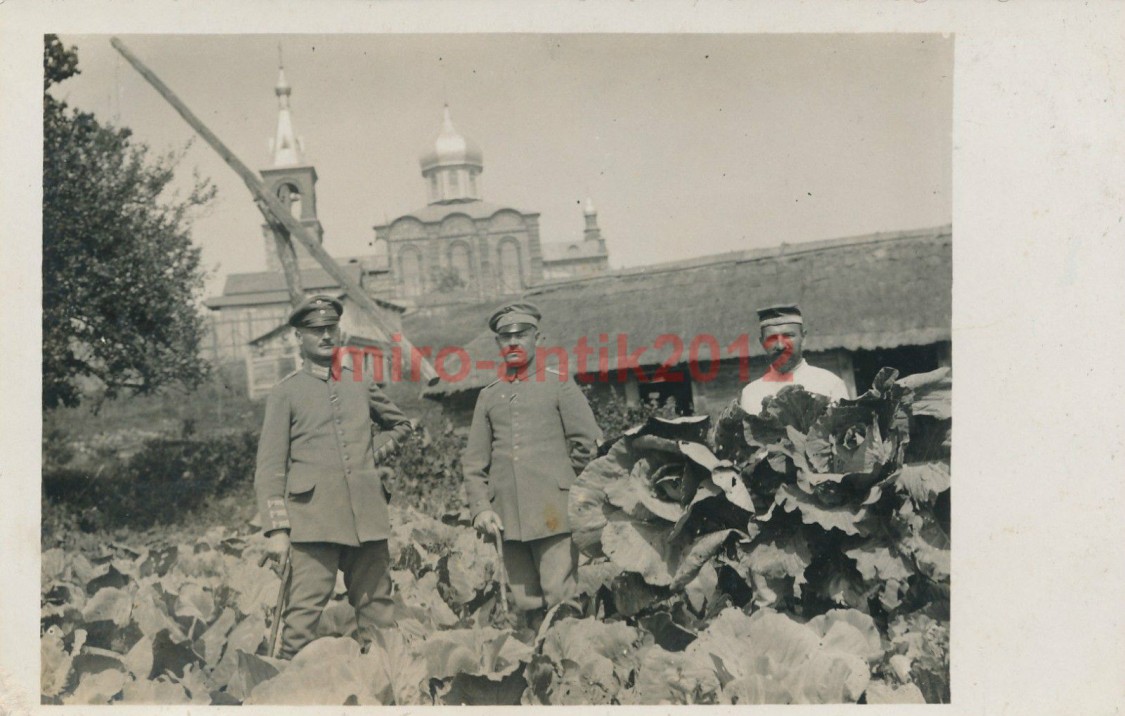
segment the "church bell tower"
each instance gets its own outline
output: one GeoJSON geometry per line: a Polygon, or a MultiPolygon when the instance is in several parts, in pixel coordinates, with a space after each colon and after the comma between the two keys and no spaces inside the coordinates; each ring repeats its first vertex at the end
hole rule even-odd
{"type": "MultiPolygon", "coordinates": [[[[290,109],[290,96],[292,92],[281,64],[275,92],[278,99],[278,115],[276,133],[270,144],[272,165],[259,171],[267,189],[275,194],[284,206],[288,207],[293,215],[319,243],[323,244],[323,229],[317,217],[315,188],[317,180],[315,167],[305,159],[303,142],[295,135],[290,109]]],[[[270,270],[281,271],[281,264],[277,254],[272,230],[267,224],[263,224],[267,263],[270,270]]],[[[293,245],[300,269],[320,266],[299,242],[294,240],[293,245]]]]}

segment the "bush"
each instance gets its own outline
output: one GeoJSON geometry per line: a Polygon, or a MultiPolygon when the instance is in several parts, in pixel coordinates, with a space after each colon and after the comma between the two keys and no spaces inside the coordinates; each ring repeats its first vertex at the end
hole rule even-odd
{"type": "MultiPolygon", "coordinates": [[[[399,452],[389,461],[395,473],[389,484],[395,505],[412,507],[428,515],[438,518],[461,511],[466,505],[461,466],[461,455],[466,445],[467,429],[454,429],[447,419],[440,417],[418,429],[400,444],[399,452]]],[[[597,422],[607,439],[643,422],[650,416],[675,417],[675,405],[671,402],[661,405],[654,402],[630,407],[618,396],[594,394],[587,386],[582,388],[589,401],[597,422]]]]}
{"type": "MultiPolygon", "coordinates": [[[[144,440],[138,449],[126,458],[109,451],[98,451],[94,467],[74,467],[69,449],[61,433],[44,442],[43,498],[45,506],[63,505],[75,514],[79,528],[88,531],[121,527],[144,528],[160,524],[174,524],[212,499],[227,495],[238,485],[250,486],[254,474],[258,433],[250,430],[231,434],[197,435],[190,420],[184,420],[179,437],[161,436],[144,440]]],[[[389,485],[395,505],[414,508],[436,518],[465,509],[461,459],[467,432],[455,429],[447,419],[439,416],[413,432],[386,463],[394,472],[389,485]]],[[[675,413],[674,404],[628,406],[619,397],[593,395],[584,387],[599,426],[608,440],[653,415],[672,417],[675,413]]]]}
{"type": "Polygon", "coordinates": [[[45,465],[42,488],[45,505],[65,505],[79,512],[79,526],[86,531],[123,526],[139,528],[175,522],[186,513],[200,507],[208,498],[221,496],[238,485],[247,484],[252,480],[257,446],[257,434],[248,431],[197,439],[160,437],[146,441],[138,452],[127,459],[109,458],[93,470],[45,465]]]}
{"type": "Polygon", "coordinates": [[[654,400],[631,407],[615,393],[604,394],[593,391],[590,386],[580,386],[594,413],[597,424],[601,429],[607,442],[619,436],[626,430],[642,424],[650,417],[677,418],[675,398],[670,398],[662,404],[654,400]]]}
{"type": "Polygon", "coordinates": [[[465,505],[461,467],[461,454],[465,446],[465,430],[455,431],[447,419],[440,424],[418,428],[401,443],[397,452],[389,461],[389,466],[395,471],[389,486],[395,505],[414,507],[425,514],[438,518],[449,513],[460,511],[465,505]]]}

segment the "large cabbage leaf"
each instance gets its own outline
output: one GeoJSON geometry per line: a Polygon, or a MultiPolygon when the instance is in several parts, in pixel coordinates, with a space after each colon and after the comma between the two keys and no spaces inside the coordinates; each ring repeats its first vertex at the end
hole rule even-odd
{"type": "Polygon", "coordinates": [[[869,543],[857,548],[846,550],[846,554],[854,560],[859,571],[871,591],[877,593],[883,607],[889,611],[897,608],[907,587],[907,581],[914,573],[906,560],[895,550],[888,546],[877,543],[869,543]]]}
{"type": "Polygon", "coordinates": [[[397,590],[393,596],[396,616],[415,619],[433,629],[453,626],[458,623],[458,617],[442,598],[438,590],[439,576],[437,572],[428,572],[416,579],[411,572],[403,570],[391,570],[391,576],[397,590]]]}
{"type": "Polygon", "coordinates": [[[931,504],[938,495],[950,488],[950,475],[949,464],[942,462],[926,462],[922,463],[903,465],[895,480],[896,488],[906,494],[918,505],[931,504]]]}
{"type": "Polygon", "coordinates": [[[254,687],[245,704],[328,705],[356,704],[361,705],[416,704],[424,702],[421,683],[426,677],[425,671],[401,642],[380,640],[370,645],[368,653],[363,653],[358,643],[348,637],[326,637],[314,641],[301,650],[284,670],[254,687]]]}
{"type": "Polygon", "coordinates": [[[911,683],[896,687],[879,680],[873,680],[869,684],[865,694],[866,703],[871,704],[922,704],[927,703],[921,691],[915,684],[911,683]]]}
{"type": "Polygon", "coordinates": [[[41,693],[46,696],[56,696],[66,687],[71,668],[73,657],[66,651],[61,633],[57,627],[51,627],[41,638],[41,672],[41,693]]]}
{"type": "Polygon", "coordinates": [[[601,704],[615,701],[638,665],[637,646],[641,635],[638,630],[621,622],[603,622],[592,619],[566,618],[552,624],[544,636],[541,646],[542,658],[529,667],[529,699],[532,703],[551,704],[601,704]]]}
{"type": "Polygon", "coordinates": [[[714,557],[728,540],[737,537],[748,540],[749,536],[745,533],[732,529],[727,529],[706,534],[695,541],[688,549],[680,561],[671,585],[673,589],[680,589],[696,578],[700,571],[709,560],[714,557]]]}
{"type": "Polygon", "coordinates": [[[761,410],[758,415],[746,414],[745,419],[748,442],[752,445],[766,447],[787,439],[789,434],[787,428],[791,427],[802,433],[808,433],[811,428],[826,411],[829,401],[827,396],[809,392],[797,385],[783,387],[778,393],[765,399],[761,410]]]}
{"type": "Polygon", "coordinates": [[[492,583],[498,559],[497,553],[494,547],[484,542],[473,530],[461,530],[442,563],[445,570],[453,602],[457,605],[463,605],[472,601],[492,583]]]}
{"type": "Polygon", "coordinates": [[[657,586],[667,586],[672,583],[677,567],[677,552],[669,542],[669,528],[633,520],[621,512],[612,514],[602,533],[603,549],[613,564],[623,571],[636,572],[642,575],[647,583],[657,586]]]}
{"type": "MultiPolygon", "coordinates": [[[[866,508],[853,506],[847,504],[829,507],[821,504],[815,498],[792,486],[784,485],[776,493],[775,506],[780,506],[785,512],[797,512],[805,524],[816,525],[825,530],[838,530],[848,535],[858,535],[865,534],[867,530],[862,523],[867,514],[866,508]]],[[[762,519],[769,520],[775,510],[772,508],[762,519]]]]}
{"type": "Polygon", "coordinates": [[[111,587],[100,590],[86,602],[81,616],[85,622],[91,622],[103,620],[111,621],[116,627],[123,627],[129,623],[132,615],[133,598],[127,590],[111,587]]]}
{"type": "Polygon", "coordinates": [[[951,407],[952,387],[951,370],[947,368],[939,368],[934,371],[906,376],[898,381],[902,386],[911,390],[911,414],[918,416],[926,416],[941,420],[949,420],[952,414],[951,407]]]}
{"type": "Polygon", "coordinates": [[[635,461],[631,456],[628,444],[621,439],[603,456],[591,461],[577,478],[569,491],[568,522],[572,531],[572,539],[582,552],[593,558],[605,556],[601,545],[602,531],[608,520],[608,516],[616,509],[607,501],[606,490],[611,483],[628,477],[635,461]]]}
{"type": "Polygon", "coordinates": [[[724,702],[783,703],[834,703],[855,702],[864,693],[870,678],[870,662],[882,656],[878,632],[871,618],[854,610],[835,610],[804,625],[771,609],[762,609],[749,616],[737,609],[730,608],[723,611],[687,650],[686,654],[701,663],[710,660],[724,686],[724,702]]]}
{"type": "MultiPolygon", "coordinates": [[[[661,520],[674,523],[683,515],[683,509],[678,503],[664,500],[658,496],[644,471],[633,470],[626,478],[613,481],[607,484],[604,492],[609,503],[622,510],[632,518],[643,521],[654,522],[661,520]]],[[[638,466],[643,463],[638,460],[638,466]]]]}
{"type": "Polygon", "coordinates": [[[807,541],[799,531],[791,534],[777,535],[759,541],[743,553],[737,565],[737,571],[752,584],[754,591],[754,603],[761,607],[776,606],[787,596],[800,597],[802,588],[806,581],[805,572],[811,562],[812,557],[807,541]]]}
{"type": "Polygon", "coordinates": [[[635,683],[632,688],[621,694],[621,704],[652,705],[692,705],[718,703],[721,686],[710,664],[702,663],[682,652],[667,651],[656,644],[642,651],[635,683]]]}
{"type": "Polygon", "coordinates": [[[96,673],[88,673],[81,675],[77,686],[74,691],[63,699],[63,703],[67,705],[84,704],[106,704],[122,691],[128,680],[127,674],[123,671],[112,669],[107,669],[96,673]]]}
{"type": "Polygon", "coordinates": [[[183,686],[166,677],[162,677],[155,680],[127,681],[122,693],[122,702],[126,703],[176,705],[191,702],[189,697],[183,686]]]}
{"type": "Polygon", "coordinates": [[[530,646],[513,638],[510,632],[489,627],[470,629],[455,629],[436,632],[422,644],[420,652],[427,664],[430,675],[435,678],[443,679],[462,674],[486,677],[496,682],[510,674],[531,658],[532,650],[530,646]]]}

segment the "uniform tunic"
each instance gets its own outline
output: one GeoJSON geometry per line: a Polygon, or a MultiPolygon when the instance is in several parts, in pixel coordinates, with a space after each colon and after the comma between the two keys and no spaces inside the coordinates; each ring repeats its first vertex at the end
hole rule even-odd
{"type": "Polygon", "coordinates": [[[593,457],[601,434],[585,396],[572,381],[563,379],[557,372],[548,369],[538,376],[533,369],[523,376],[503,379],[488,385],[479,393],[462,464],[472,518],[489,509],[494,510],[503,522],[505,541],[529,541],[570,532],[567,517],[569,490],[577,475],[593,457]]]}
{"type": "Polygon", "coordinates": [[[303,368],[291,374],[274,387],[268,398],[258,452],[254,482],[264,530],[290,529],[291,542],[326,542],[349,546],[388,538],[390,533],[387,506],[388,494],[375,467],[373,445],[404,437],[410,430],[409,420],[372,380],[356,380],[349,366],[343,366],[337,380],[329,375],[329,369],[307,362],[303,368]]]}

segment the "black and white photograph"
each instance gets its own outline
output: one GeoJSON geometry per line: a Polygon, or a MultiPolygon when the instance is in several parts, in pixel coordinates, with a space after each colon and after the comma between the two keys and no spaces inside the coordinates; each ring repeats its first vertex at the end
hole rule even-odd
{"type": "MultiPolygon", "coordinates": [[[[56,706],[622,706],[923,704],[1016,714],[1013,691],[981,684],[982,652],[972,645],[1016,593],[1049,633],[1062,597],[976,579],[1015,573],[1037,584],[1035,564],[1003,557],[1001,542],[1042,521],[1011,516],[1031,501],[1010,485],[1040,480],[1039,443],[1013,441],[1009,428],[1061,435],[1016,402],[1035,342],[1082,345],[1091,277],[1125,264],[1120,249],[1093,258],[1112,232],[1075,234],[1046,258],[1030,235],[1023,246],[960,217],[990,172],[1027,176],[966,153],[967,107],[990,85],[961,68],[988,55],[952,28],[774,31],[625,27],[490,29],[336,27],[335,31],[210,30],[100,21],[79,32],[75,23],[33,24],[42,70],[40,137],[23,149],[35,157],[39,238],[31,312],[38,405],[23,415],[38,462],[19,471],[39,528],[28,592],[37,591],[36,642],[19,647],[38,665],[38,698],[0,668],[0,691],[19,695],[0,715],[56,706]],[[1051,327],[1007,323],[1030,306],[1003,287],[1043,296],[1051,327]],[[1050,264],[1043,279],[1014,267],[1036,259],[1050,264]]],[[[1102,680],[1121,665],[1120,645],[1089,683],[1090,713],[1103,713],[1121,689],[1102,680]]],[[[1038,371],[1051,398],[1087,369],[1065,362],[1038,371]]],[[[1043,558],[1054,569],[1091,549],[1078,533],[1043,558]]],[[[1040,118],[1094,141],[1056,108],[1040,118]]],[[[1088,416],[1120,426],[1121,413],[1106,402],[1088,416]]],[[[1121,618],[1107,614],[1104,649],[1123,633],[1121,618]]],[[[1076,647],[1057,642],[1042,658],[1069,661],[1076,647]]],[[[1119,437],[1091,462],[1121,458],[1119,437]]],[[[1089,202],[1112,206],[1110,189],[1089,202]]],[[[1122,390],[1104,374],[1106,397],[1122,390]]]]}

